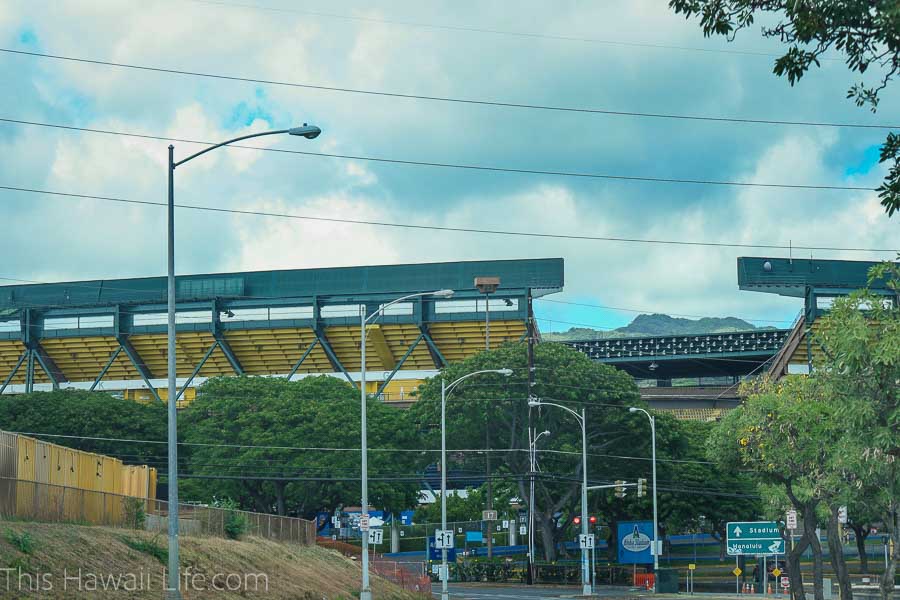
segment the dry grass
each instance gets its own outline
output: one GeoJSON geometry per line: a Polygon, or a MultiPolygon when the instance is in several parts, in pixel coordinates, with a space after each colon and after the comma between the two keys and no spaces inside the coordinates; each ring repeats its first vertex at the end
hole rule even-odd
{"type": "MultiPolygon", "coordinates": [[[[162,597],[162,583],[166,543],[166,537],[145,532],[86,526],[0,521],[0,598],[37,598],[46,599],[99,598],[158,599],[162,597]],[[121,575],[118,590],[89,590],[93,574],[106,577],[121,575]],[[27,532],[34,544],[28,555],[8,541],[7,531],[14,537],[27,532]],[[41,591],[28,590],[30,583],[41,591]],[[20,570],[32,577],[19,577],[20,570]]],[[[190,589],[183,591],[187,600],[205,598],[270,598],[274,600],[351,600],[358,597],[360,571],[358,563],[325,548],[290,545],[257,538],[234,541],[215,538],[181,537],[181,571],[196,575],[194,582],[205,581],[204,590],[190,589]],[[247,578],[240,591],[217,591],[212,589],[211,578],[217,574],[265,574],[268,578],[259,577],[257,590],[252,576],[247,578]]],[[[379,578],[373,578],[373,593],[377,600],[421,600],[424,596],[405,591],[379,578]]],[[[235,586],[238,581],[233,575],[229,583],[235,586]]],[[[225,579],[219,578],[220,587],[225,587],[225,579]]]]}

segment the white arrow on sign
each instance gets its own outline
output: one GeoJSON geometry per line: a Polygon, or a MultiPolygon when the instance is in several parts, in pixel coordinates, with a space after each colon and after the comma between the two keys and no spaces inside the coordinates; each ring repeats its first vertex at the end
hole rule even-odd
{"type": "Polygon", "coordinates": [[[736,526],[734,530],[734,533],[735,537],[740,537],[742,533],[742,528],[741,530],[740,526],[736,526]]]}

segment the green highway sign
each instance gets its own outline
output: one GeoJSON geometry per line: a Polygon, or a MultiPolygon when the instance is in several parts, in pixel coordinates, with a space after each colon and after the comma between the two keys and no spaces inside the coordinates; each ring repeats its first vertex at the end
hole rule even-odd
{"type": "Polygon", "coordinates": [[[768,555],[785,553],[785,545],[778,523],[773,521],[763,522],[728,522],[726,528],[727,554],[732,556],[743,555],[768,555]]]}

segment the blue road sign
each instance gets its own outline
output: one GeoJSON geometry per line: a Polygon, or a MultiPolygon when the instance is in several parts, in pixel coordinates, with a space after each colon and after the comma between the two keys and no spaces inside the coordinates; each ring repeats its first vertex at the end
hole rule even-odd
{"type": "Polygon", "coordinates": [[[653,557],[651,551],[653,536],[653,521],[637,521],[635,522],[619,522],[617,527],[618,551],[618,563],[623,564],[653,564],[653,557]]]}
{"type": "Polygon", "coordinates": [[[747,555],[772,555],[785,553],[785,542],[781,535],[779,523],[772,521],[758,522],[728,522],[726,528],[726,542],[727,554],[732,556],[747,555]]]}

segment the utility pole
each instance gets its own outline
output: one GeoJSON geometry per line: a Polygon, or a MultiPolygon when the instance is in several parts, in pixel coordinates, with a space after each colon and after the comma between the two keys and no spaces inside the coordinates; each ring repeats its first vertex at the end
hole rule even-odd
{"type": "MultiPolygon", "coordinates": [[[[489,295],[495,292],[499,286],[501,281],[499,277],[493,276],[479,276],[474,278],[474,285],[485,297],[485,350],[490,351],[490,336],[489,295]]],[[[486,510],[490,512],[493,508],[493,499],[491,475],[490,448],[490,423],[486,412],[485,417],[485,444],[486,466],[486,510]]],[[[487,534],[487,558],[493,558],[493,521],[486,521],[487,534]]]]}
{"type": "MultiPolygon", "coordinates": [[[[535,550],[534,537],[535,532],[534,525],[534,504],[535,470],[534,455],[535,449],[532,445],[536,442],[534,436],[532,408],[529,403],[528,416],[529,448],[531,454],[529,496],[528,525],[528,568],[526,581],[528,585],[534,585],[534,554],[535,550]]],[[[527,312],[526,319],[528,380],[527,393],[529,402],[533,400],[534,376],[535,371],[534,366],[534,325],[532,309],[532,297],[530,289],[527,295],[527,312]]]]}

